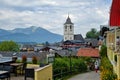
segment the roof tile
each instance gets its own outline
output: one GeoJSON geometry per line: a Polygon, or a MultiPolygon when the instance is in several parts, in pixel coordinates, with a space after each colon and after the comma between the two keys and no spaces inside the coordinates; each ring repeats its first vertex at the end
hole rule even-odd
{"type": "Polygon", "coordinates": [[[99,57],[100,55],[99,54],[99,50],[98,49],[90,48],[82,48],[78,50],[77,56],[92,57],[99,57]]]}

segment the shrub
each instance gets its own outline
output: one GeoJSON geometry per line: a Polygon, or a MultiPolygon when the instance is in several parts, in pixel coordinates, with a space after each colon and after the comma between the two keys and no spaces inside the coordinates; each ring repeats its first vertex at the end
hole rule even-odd
{"type": "Polygon", "coordinates": [[[54,63],[53,66],[55,68],[68,67],[69,67],[69,64],[66,62],[68,62],[67,58],[65,61],[65,58],[56,58],[54,63]]]}
{"type": "Polygon", "coordinates": [[[103,57],[107,57],[107,47],[104,45],[102,45],[100,52],[100,56],[103,57]]]}
{"type": "Polygon", "coordinates": [[[105,46],[103,45],[100,52],[101,58],[101,63],[100,67],[101,73],[101,79],[104,80],[116,80],[117,76],[113,71],[113,67],[108,58],[106,54],[107,54],[107,50],[105,46]]]}
{"type": "Polygon", "coordinates": [[[37,64],[37,57],[35,56],[32,57],[32,62],[33,64],[37,64]]]}
{"type": "Polygon", "coordinates": [[[22,55],[22,61],[23,63],[27,62],[27,58],[26,55],[22,55]]]}
{"type": "Polygon", "coordinates": [[[71,56],[71,68],[70,65],[70,58],[66,57],[62,58],[55,58],[55,60],[53,64],[53,74],[55,75],[59,75],[57,76],[53,78],[60,78],[62,76],[62,78],[67,76],[73,74],[79,73],[87,71],[87,67],[84,61],[84,60],[77,58],[72,58],[71,56]],[[60,75],[61,74],[62,72],[62,75],[60,75]]]}
{"type": "Polygon", "coordinates": [[[78,72],[85,72],[87,69],[87,65],[86,65],[84,60],[79,58],[78,59],[74,58],[72,58],[72,70],[78,72]]]}
{"type": "Polygon", "coordinates": [[[102,80],[116,80],[117,76],[115,73],[107,71],[103,71],[105,72],[103,75],[102,80]]]}

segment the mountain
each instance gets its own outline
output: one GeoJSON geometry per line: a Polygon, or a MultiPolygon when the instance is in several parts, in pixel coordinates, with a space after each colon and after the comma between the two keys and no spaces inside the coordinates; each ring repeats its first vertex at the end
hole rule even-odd
{"type": "Polygon", "coordinates": [[[0,29],[0,36],[2,36],[6,35],[11,34],[10,32],[2,29],[0,29]]]}
{"type": "Polygon", "coordinates": [[[60,42],[62,40],[62,36],[58,34],[53,33],[47,30],[40,27],[30,26],[32,27],[24,28],[18,28],[11,30],[6,30],[0,29],[0,41],[8,40],[12,40],[16,42],[34,42],[41,43],[46,42],[46,41],[51,43],[56,42],[60,42]]]}

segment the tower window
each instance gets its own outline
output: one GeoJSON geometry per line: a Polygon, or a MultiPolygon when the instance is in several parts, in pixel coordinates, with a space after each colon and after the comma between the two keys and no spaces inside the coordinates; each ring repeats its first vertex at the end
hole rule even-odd
{"type": "Polygon", "coordinates": [[[70,24],[70,29],[72,32],[72,26],[70,24]]]}
{"type": "Polygon", "coordinates": [[[65,31],[67,31],[67,26],[65,26],[65,31]]]}
{"type": "Polygon", "coordinates": [[[68,37],[65,37],[65,41],[67,38],[68,37]]]}
{"type": "Polygon", "coordinates": [[[65,29],[67,29],[67,26],[65,26],[65,29]]]}

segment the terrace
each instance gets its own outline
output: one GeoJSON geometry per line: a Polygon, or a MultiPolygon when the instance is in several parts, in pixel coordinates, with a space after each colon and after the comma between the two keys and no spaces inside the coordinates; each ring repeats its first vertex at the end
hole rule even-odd
{"type": "Polygon", "coordinates": [[[25,68],[30,71],[26,72],[26,69],[25,71],[25,73],[21,75],[22,74],[18,74],[16,77],[14,74],[10,73],[10,80],[46,80],[52,80],[52,65],[50,64],[43,67],[39,67],[39,65],[28,64],[27,68],[25,68]],[[33,71],[35,72],[31,72],[31,70],[33,71]],[[25,79],[25,75],[26,77],[26,79],[25,79]],[[49,72],[49,73],[48,74],[48,72],[49,72]],[[26,74],[27,74],[28,75],[26,75],[26,74]]]}
{"type": "MultiPolygon", "coordinates": [[[[0,66],[5,66],[3,68],[7,65],[5,64],[9,64],[10,66],[14,66],[14,68],[13,68],[15,72],[16,73],[12,72],[12,74],[10,71],[10,80],[25,80],[25,76],[26,76],[26,80],[33,80],[34,77],[34,80],[50,80],[48,79],[52,80],[52,65],[51,64],[43,66],[44,67],[40,67],[40,65],[34,64],[27,64],[27,67],[26,67],[24,72],[23,73],[22,75],[20,70],[22,69],[18,70],[17,71],[17,67],[19,67],[24,63],[16,63],[12,62],[12,58],[8,57],[1,57],[0,60],[0,66]],[[29,70],[28,72],[26,71],[29,70]]],[[[0,68],[0,71],[7,71],[3,69],[1,68],[0,68]]],[[[8,70],[7,72],[9,72],[8,70]]],[[[1,74],[0,76],[1,78],[1,74]]]]}

